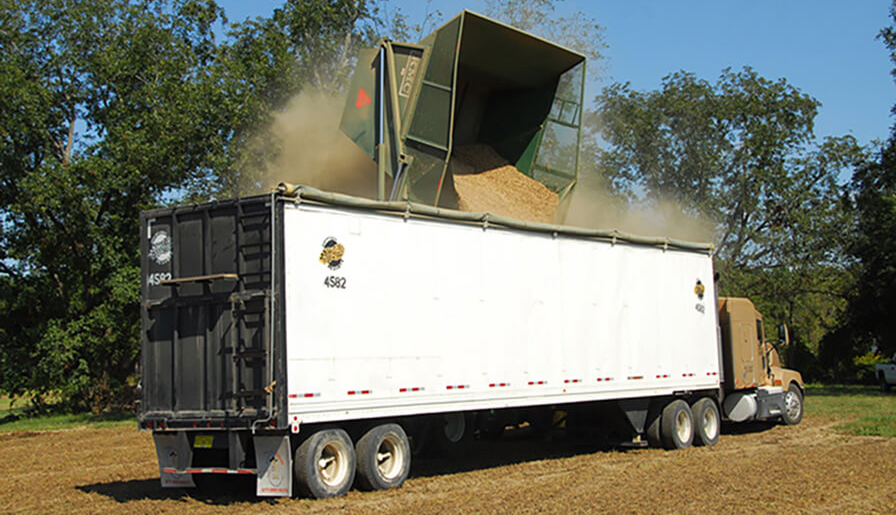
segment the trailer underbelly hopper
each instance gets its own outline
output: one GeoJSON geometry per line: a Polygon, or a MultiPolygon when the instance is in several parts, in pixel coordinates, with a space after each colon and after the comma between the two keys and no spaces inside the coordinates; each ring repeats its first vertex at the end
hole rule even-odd
{"type": "MultiPolygon", "coordinates": [[[[371,151],[381,164],[381,200],[369,200],[285,184],[272,194],[143,212],[141,216],[142,316],[142,393],[139,427],[153,432],[163,487],[191,487],[198,474],[254,474],[258,496],[341,496],[353,486],[374,490],[401,486],[419,446],[454,452],[472,437],[496,437],[508,426],[526,424],[549,431],[556,414],[563,412],[568,428],[579,422],[609,424],[629,443],[675,449],[716,443],[722,420],[778,419],[792,425],[802,418],[803,385],[799,374],[781,367],[775,351],[763,338],[762,318],[748,299],[716,298],[711,245],[546,224],[449,209],[442,195],[455,115],[481,127],[474,137],[491,144],[525,173],[563,194],[575,183],[575,164],[569,173],[546,157],[556,150],[557,119],[578,128],[581,97],[558,97],[564,75],[583,63],[578,55],[466,11],[416,47],[419,68],[404,106],[382,100],[384,87],[373,87],[370,103],[395,111],[378,119],[404,128],[371,134],[371,151]],[[482,72],[481,55],[463,50],[489,33],[566,63],[532,85],[495,66],[492,75],[482,72]],[[539,98],[541,107],[519,114],[529,130],[514,135],[484,104],[467,113],[453,100],[457,70],[466,70],[467,86],[489,99],[504,87],[507,99],[539,98]],[[416,106],[426,97],[450,101],[445,111],[446,140],[416,106]],[[451,73],[430,72],[435,62],[451,73]],[[395,194],[384,194],[390,176],[395,194]]],[[[411,73],[408,61],[384,69],[411,73]]],[[[516,101],[500,106],[503,113],[523,105],[516,101]]],[[[382,83],[402,84],[398,74],[382,83]]]]}

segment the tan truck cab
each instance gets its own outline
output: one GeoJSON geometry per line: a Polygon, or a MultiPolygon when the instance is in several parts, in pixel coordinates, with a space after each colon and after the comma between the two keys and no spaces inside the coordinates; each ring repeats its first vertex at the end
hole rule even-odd
{"type": "MultiPolygon", "coordinates": [[[[773,344],[765,339],[765,330],[762,316],[749,299],[724,297],[718,300],[723,366],[723,391],[725,398],[723,405],[725,416],[735,421],[742,421],[752,419],[781,418],[786,424],[796,424],[802,419],[804,386],[800,372],[782,367],[778,353],[773,344]]],[[[781,326],[778,336],[782,343],[789,344],[786,326],[781,326]]]]}

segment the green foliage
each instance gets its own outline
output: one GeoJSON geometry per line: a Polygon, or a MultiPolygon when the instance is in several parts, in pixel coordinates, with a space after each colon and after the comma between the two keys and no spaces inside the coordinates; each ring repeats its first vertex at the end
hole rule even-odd
{"type": "MultiPolygon", "coordinates": [[[[223,198],[258,192],[262,187],[263,175],[268,164],[274,161],[282,143],[271,138],[266,130],[271,124],[276,113],[283,111],[290,100],[305,89],[338,95],[346,86],[359,49],[373,44],[379,32],[389,30],[389,26],[376,18],[379,9],[375,3],[362,0],[309,1],[290,0],[275,10],[270,18],[260,18],[231,26],[228,44],[218,46],[217,59],[210,67],[214,83],[220,90],[217,108],[210,123],[227,131],[221,137],[225,143],[214,157],[214,165],[209,170],[209,174],[193,185],[190,193],[197,199],[212,197],[223,198]]],[[[401,21],[400,13],[391,11],[401,21]]]]}
{"type": "MultiPolygon", "coordinates": [[[[852,281],[847,253],[848,233],[842,229],[852,224],[852,212],[841,177],[867,156],[851,135],[815,143],[813,125],[819,103],[782,79],[768,80],[749,68],[736,72],[726,69],[715,84],[681,71],[665,77],[659,91],[637,92],[627,84],[611,84],[598,98],[598,114],[588,121],[610,147],[596,150],[595,157],[608,184],[618,195],[630,198],[640,196],[645,203],[673,200],[689,215],[711,221],[714,226],[717,270],[721,273],[721,295],[749,296],[766,316],[768,328],[784,321],[813,350],[830,328],[835,326],[845,306],[844,291],[852,281]]],[[[796,354],[785,349],[782,358],[796,354]]]]}
{"type": "Polygon", "coordinates": [[[222,10],[211,0],[86,0],[74,3],[61,0],[0,1],[0,123],[0,390],[14,394],[59,392],[69,409],[101,411],[113,404],[127,404],[128,378],[133,375],[139,352],[139,298],[138,211],[179,199],[200,200],[250,191],[258,183],[242,171],[267,161],[271,148],[254,145],[252,135],[305,86],[331,90],[343,87],[357,46],[374,38],[379,22],[372,17],[376,6],[362,0],[288,1],[269,18],[230,25],[226,42],[215,41],[215,29],[225,22],[222,10]]]}
{"type": "MultiPolygon", "coordinates": [[[[875,349],[887,357],[896,352],[896,304],[896,235],[896,131],[892,132],[889,140],[875,158],[857,170],[850,184],[856,220],[850,235],[849,253],[856,261],[856,286],[850,293],[847,311],[840,327],[828,340],[822,351],[825,361],[832,367],[842,367],[842,360],[875,349]]],[[[890,52],[891,59],[896,65],[896,30],[892,26],[882,29],[880,35],[890,52]]],[[[890,11],[891,18],[896,22],[896,1],[890,11]]],[[[858,375],[862,369],[854,369],[849,371],[858,375]]],[[[896,67],[891,71],[896,77],[896,67]]]]}
{"type": "Polygon", "coordinates": [[[139,3],[103,0],[72,3],[60,1],[4,2],[0,7],[3,24],[0,46],[4,55],[0,94],[4,116],[0,122],[0,154],[3,269],[3,389],[17,394],[28,388],[40,393],[59,388],[75,409],[88,408],[99,383],[112,390],[121,386],[133,369],[137,354],[139,279],[137,263],[137,212],[153,205],[165,191],[190,179],[204,168],[207,149],[212,146],[218,129],[205,123],[214,101],[211,85],[203,79],[214,45],[211,28],[220,13],[214,3],[192,1],[139,3]]]}

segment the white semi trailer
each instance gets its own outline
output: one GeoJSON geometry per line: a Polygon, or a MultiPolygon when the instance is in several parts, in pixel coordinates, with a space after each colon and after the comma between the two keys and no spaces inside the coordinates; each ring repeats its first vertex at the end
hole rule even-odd
{"type": "Polygon", "coordinates": [[[255,474],[258,495],[327,497],[345,494],[354,484],[363,489],[398,488],[409,474],[414,446],[448,446],[472,437],[499,434],[505,426],[524,422],[548,428],[555,412],[593,413],[600,419],[614,418],[626,439],[674,449],[717,442],[723,417],[738,421],[762,418],[798,423],[802,415],[802,382],[799,374],[782,368],[773,349],[763,339],[762,317],[746,299],[716,299],[710,246],[520,221],[401,202],[380,202],[285,185],[275,194],[142,213],[143,330],[141,428],[153,431],[163,487],[193,486],[197,474],[255,474]]]}

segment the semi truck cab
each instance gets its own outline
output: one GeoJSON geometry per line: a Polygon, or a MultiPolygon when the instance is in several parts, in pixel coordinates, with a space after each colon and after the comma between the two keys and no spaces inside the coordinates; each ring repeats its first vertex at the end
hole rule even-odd
{"type": "MultiPolygon", "coordinates": [[[[748,420],[780,417],[786,424],[796,424],[801,420],[804,386],[800,372],[782,367],[778,353],[774,345],[766,340],[763,318],[748,298],[722,297],[718,303],[723,380],[722,384],[725,397],[723,408],[725,416],[734,421],[739,422],[748,420]]],[[[786,325],[779,328],[779,337],[785,345],[788,339],[786,325]]]]}

